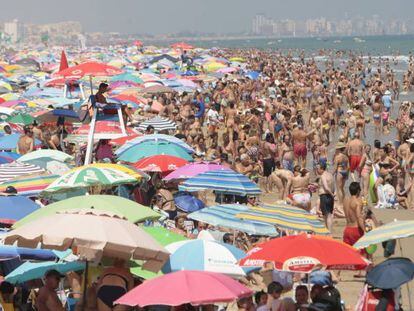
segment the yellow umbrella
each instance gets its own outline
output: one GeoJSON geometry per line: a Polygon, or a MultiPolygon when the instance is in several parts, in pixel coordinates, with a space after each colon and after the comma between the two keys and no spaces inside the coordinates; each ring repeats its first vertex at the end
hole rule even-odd
{"type": "Polygon", "coordinates": [[[229,59],[231,62],[245,62],[246,60],[244,58],[238,57],[233,57],[229,59]]]}
{"type": "MultiPolygon", "coordinates": [[[[143,178],[148,178],[148,175],[143,172],[140,171],[128,166],[120,164],[104,163],[96,163],[88,165],[92,167],[103,168],[109,168],[118,170],[130,175],[139,181],[143,178]]],[[[76,169],[77,168],[73,169],[76,170],[76,169]]]]}
{"type": "Polygon", "coordinates": [[[211,63],[207,63],[204,67],[206,71],[210,72],[214,72],[218,70],[219,69],[226,67],[226,65],[222,63],[216,62],[209,62],[211,63]]]}

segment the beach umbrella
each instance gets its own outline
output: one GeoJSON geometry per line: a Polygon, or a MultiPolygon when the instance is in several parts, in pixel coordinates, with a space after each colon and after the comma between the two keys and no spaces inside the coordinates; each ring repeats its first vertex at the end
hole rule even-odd
{"type": "Polygon", "coordinates": [[[257,80],[260,74],[259,72],[254,71],[250,71],[246,73],[245,76],[250,79],[253,80],[257,80]]]}
{"type": "Polygon", "coordinates": [[[128,141],[117,150],[116,153],[118,155],[122,153],[128,149],[144,142],[151,141],[156,141],[154,142],[163,141],[180,146],[185,149],[190,153],[194,152],[193,148],[187,144],[187,143],[176,137],[171,135],[159,134],[152,134],[148,135],[145,135],[137,137],[128,141]]]}
{"type": "Polygon", "coordinates": [[[13,162],[16,159],[13,159],[13,158],[1,155],[0,156],[0,164],[4,164],[13,162]]]}
{"type": "Polygon", "coordinates": [[[21,113],[14,115],[7,118],[6,121],[7,122],[24,125],[28,125],[33,124],[33,123],[35,120],[35,118],[28,114],[19,114],[21,113]]]}
{"type": "Polygon", "coordinates": [[[167,245],[166,248],[171,254],[169,259],[162,269],[163,273],[167,273],[184,270],[191,270],[215,272],[225,274],[234,277],[240,277],[245,276],[243,269],[237,264],[238,260],[245,256],[244,252],[232,245],[206,240],[201,240],[197,239],[177,242],[167,245]]]}
{"type": "Polygon", "coordinates": [[[33,280],[38,279],[42,279],[47,271],[52,270],[56,270],[60,273],[64,275],[68,272],[75,271],[81,271],[85,269],[85,263],[76,261],[72,262],[63,262],[48,261],[46,262],[25,262],[21,265],[8,274],[5,278],[6,281],[13,284],[21,284],[33,280]]]}
{"type": "Polygon", "coordinates": [[[130,73],[125,73],[111,77],[110,81],[113,82],[124,81],[133,82],[138,84],[142,84],[144,82],[140,77],[130,73]]]}
{"type": "Polygon", "coordinates": [[[191,45],[187,43],[183,42],[177,42],[170,45],[170,46],[175,49],[179,49],[184,50],[194,49],[195,48],[191,45]]]}
{"type": "Polygon", "coordinates": [[[0,156],[5,157],[11,158],[15,160],[16,160],[21,157],[21,155],[16,153],[16,152],[0,151],[0,156]]]}
{"type": "Polygon", "coordinates": [[[189,162],[181,158],[169,155],[156,155],[152,156],[146,157],[131,165],[140,170],[147,172],[155,172],[165,174],[169,173],[184,165],[189,162]]]}
{"type": "Polygon", "coordinates": [[[368,266],[369,262],[363,258],[359,252],[354,248],[342,242],[329,237],[306,234],[295,235],[276,238],[258,245],[248,252],[246,257],[240,261],[240,266],[263,266],[266,262],[270,262],[274,264],[275,269],[279,270],[295,272],[311,272],[315,266],[321,265],[330,270],[363,270],[368,266]]]}
{"type": "Polygon", "coordinates": [[[245,175],[229,170],[217,170],[215,171],[208,171],[194,176],[186,180],[186,181],[179,185],[179,190],[184,191],[193,192],[207,190],[213,190],[221,193],[245,196],[250,195],[252,196],[261,194],[260,188],[245,175]]]}
{"type": "Polygon", "coordinates": [[[275,225],[280,228],[285,229],[306,232],[312,232],[318,234],[329,234],[329,232],[325,226],[316,215],[313,215],[306,211],[300,208],[285,204],[281,204],[277,205],[264,205],[254,206],[244,211],[242,211],[235,216],[240,219],[260,222],[275,225]]]}
{"type": "Polygon", "coordinates": [[[145,87],[141,92],[141,93],[150,94],[155,94],[168,93],[172,93],[175,91],[171,88],[163,85],[153,85],[151,86],[145,87]]]}
{"type": "MultiPolygon", "coordinates": [[[[108,167],[98,167],[94,165],[87,165],[85,166],[77,167],[64,174],[47,187],[43,192],[44,194],[50,193],[61,192],[66,190],[70,190],[78,188],[86,188],[94,186],[115,186],[123,184],[132,184],[138,182],[137,178],[116,168],[108,167]]],[[[0,172],[1,174],[1,167],[0,172]]]]}
{"type": "Polygon", "coordinates": [[[177,306],[185,304],[199,305],[210,304],[221,302],[231,302],[237,299],[250,296],[254,293],[242,284],[224,275],[212,272],[198,271],[180,271],[155,278],[144,283],[138,286],[117,300],[115,304],[144,307],[154,305],[177,306]]]}
{"type": "Polygon", "coordinates": [[[168,252],[151,237],[136,225],[111,213],[94,209],[81,209],[74,211],[69,211],[40,218],[11,231],[2,236],[6,245],[13,244],[20,246],[31,247],[40,245],[42,248],[49,249],[63,250],[72,249],[73,253],[83,260],[98,262],[104,257],[128,260],[133,259],[146,261],[143,267],[151,271],[159,271],[168,258],[168,252]]]}
{"type": "MultiPolygon", "coordinates": [[[[17,148],[17,144],[19,139],[21,136],[21,134],[15,133],[14,134],[6,135],[0,137],[0,150],[13,150],[17,148]]],[[[37,139],[35,139],[35,145],[37,146],[41,144],[41,143],[42,142],[37,139]]]]}
{"type": "Polygon", "coordinates": [[[205,204],[199,199],[190,194],[183,193],[179,193],[179,194],[175,196],[174,201],[176,207],[185,212],[188,213],[194,212],[204,208],[205,204]]]}
{"type": "Polygon", "coordinates": [[[34,212],[40,208],[40,206],[31,200],[23,196],[17,195],[10,195],[6,196],[0,196],[0,223],[3,224],[12,225],[17,221],[34,212]]]}
{"type": "Polygon", "coordinates": [[[78,113],[77,114],[74,110],[66,109],[53,109],[55,110],[46,111],[37,117],[37,120],[41,123],[54,123],[58,121],[58,120],[62,120],[66,122],[80,122],[80,119],[78,113]]]}
{"type": "Polygon", "coordinates": [[[116,214],[125,218],[131,222],[134,223],[142,222],[146,220],[156,220],[160,218],[160,214],[147,207],[130,200],[118,196],[108,195],[90,195],[86,196],[77,196],[60,201],[47,205],[17,222],[13,226],[14,228],[18,228],[29,223],[41,218],[53,215],[59,212],[76,209],[92,209],[107,211],[116,214]]]}
{"type": "Polygon", "coordinates": [[[402,285],[411,281],[414,277],[414,263],[410,259],[406,258],[389,258],[376,266],[367,272],[366,281],[368,284],[376,288],[385,289],[393,289],[398,288],[402,285]]]}
{"type": "Polygon", "coordinates": [[[34,196],[38,196],[42,190],[43,190],[55,180],[60,176],[58,175],[47,175],[33,176],[27,175],[29,176],[24,176],[12,179],[1,184],[0,185],[0,192],[4,192],[8,186],[13,186],[17,191],[19,195],[29,197],[34,196]]]}
{"type": "Polygon", "coordinates": [[[62,49],[60,61],[59,72],[60,72],[68,68],[69,68],[68,62],[65,51],[63,50],[62,49]]]}
{"type": "Polygon", "coordinates": [[[171,231],[163,227],[157,226],[158,227],[150,226],[143,226],[142,229],[147,233],[153,237],[160,245],[165,246],[166,246],[175,242],[183,241],[187,240],[187,238],[181,235],[171,231]]]}
{"type": "Polygon", "coordinates": [[[186,150],[178,145],[173,144],[166,142],[159,142],[147,141],[149,142],[144,142],[136,146],[130,148],[118,156],[118,160],[132,163],[137,161],[143,158],[156,155],[169,155],[181,158],[187,161],[191,161],[192,157],[186,150]]]}
{"type": "Polygon", "coordinates": [[[5,182],[13,179],[20,176],[27,175],[36,174],[40,174],[45,172],[45,170],[35,165],[27,163],[23,163],[15,161],[15,162],[0,165],[0,183],[4,183],[5,182]]]}
{"type": "MultiPolygon", "coordinates": [[[[100,120],[96,122],[94,138],[98,140],[101,139],[110,139],[117,138],[125,136],[122,132],[118,122],[110,121],[100,120]]],[[[82,136],[85,142],[87,140],[90,129],[90,124],[83,124],[77,129],[72,132],[73,136],[82,136]]],[[[131,128],[127,127],[126,129],[127,135],[131,135],[136,134],[131,128]]],[[[67,139],[69,141],[69,135],[67,139]]]]}
{"type": "Polygon", "coordinates": [[[223,204],[221,205],[211,206],[189,214],[188,218],[201,222],[209,224],[213,226],[231,229],[247,233],[248,234],[264,236],[274,236],[278,234],[275,226],[259,222],[247,220],[241,220],[235,216],[241,212],[249,210],[248,206],[240,204],[223,204]]]}
{"type": "Polygon", "coordinates": [[[14,245],[0,245],[0,261],[3,260],[17,259],[24,260],[36,260],[41,261],[56,260],[58,256],[53,251],[36,248],[32,248],[18,247],[14,245]]]}
{"type": "Polygon", "coordinates": [[[206,162],[197,162],[193,163],[189,163],[179,168],[173,172],[164,177],[164,180],[168,180],[166,181],[177,179],[187,179],[189,178],[208,171],[226,170],[231,170],[231,169],[225,166],[219,164],[206,162]]]}
{"type": "Polygon", "coordinates": [[[157,116],[153,118],[148,120],[141,123],[138,127],[141,131],[145,131],[149,125],[153,127],[155,131],[172,130],[176,130],[176,123],[171,120],[157,116]]]}
{"type": "Polygon", "coordinates": [[[31,160],[35,160],[43,158],[47,158],[55,160],[62,162],[72,161],[74,158],[70,155],[58,150],[48,149],[38,149],[40,150],[33,151],[24,155],[23,155],[19,158],[19,162],[26,162],[31,160]]]}
{"type": "Polygon", "coordinates": [[[408,221],[394,221],[381,226],[374,229],[364,234],[354,245],[355,248],[360,249],[368,247],[368,246],[384,242],[390,240],[404,238],[409,237],[414,235],[414,221],[406,220],[408,221]]]}
{"type": "Polygon", "coordinates": [[[57,72],[56,75],[73,78],[80,78],[86,76],[109,76],[118,75],[122,73],[123,71],[115,67],[106,64],[95,62],[86,62],[81,64],[68,68],[62,71],[57,72]]]}
{"type": "MultiPolygon", "coordinates": [[[[140,136],[139,134],[134,134],[130,135],[113,139],[111,139],[110,143],[116,146],[122,146],[136,138],[140,136]]],[[[119,149],[118,147],[117,152],[119,149]]],[[[115,153],[117,153],[116,151],[115,153]]]]}
{"type": "Polygon", "coordinates": [[[51,174],[56,174],[61,175],[72,169],[73,166],[67,163],[56,160],[52,158],[46,157],[42,157],[44,158],[39,158],[31,160],[25,161],[23,162],[35,165],[44,169],[51,174]]]}

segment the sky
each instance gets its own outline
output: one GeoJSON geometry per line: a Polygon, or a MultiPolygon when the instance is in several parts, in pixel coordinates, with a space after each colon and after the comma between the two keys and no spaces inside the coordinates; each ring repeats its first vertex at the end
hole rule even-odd
{"type": "Polygon", "coordinates": [[[15,18],[27,23],[50,23],[62,21],[77,21],[81,22],[85,31],[119,32],[125,34],[137,34],[141,33],[156,34],[175,33],[185,31],[219,33],[237,33],[250,31],[252,17],[259,13],[264,13],[268,16],[277,19],[300,19],[315,18],[323,16],[330,18],[344,18],[345,11],[350,16],[359,16],[368,17],[376,14],[386,18],[410,19],[414,9],[414,0],[262,0],[11,0],[0,0],[8,3],[1,6],[0,15],[0,21],[11,20],[15,18]]]}

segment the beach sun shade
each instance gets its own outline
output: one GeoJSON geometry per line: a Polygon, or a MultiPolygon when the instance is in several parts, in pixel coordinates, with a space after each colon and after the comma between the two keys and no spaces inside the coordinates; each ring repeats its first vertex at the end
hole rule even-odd
{"type": "Polygon", "coordinates": [[[214,163],[202,162],[196,162],[194,163],[190,163],[179,168],[173,172],[167,175],[164,179],[165,180],[170,181],[168,180],[181,179],[187,179],[194,176],[208,171],[227,170],[231,171],[231,169],[219,164],[214,163]]]}
{"type": "Polygon", "coordinates": [[[92,164],[75,168],[64,174],[47,187],[42,193],[51,193],[80,188],[87,188],[93,186],[114,186],[124,184],[132,184],[138,182],[137,178],[127,173],[115,168],[109,167],[100,167],[92,164]]]}
{"type": "Polygon", "coordinates": [[[17,191],[19,195],[29,197],[34,196],[38,196],[42,190],[43,190],[59,177],[59,175],[47,175],[33,176],[27,175],[29,176],[23,176],[16,179],[12,179],[4,183],[0,184],[0,192],[4,192],[8,186],[13,186],[17,191]]]}
{"type": "Polygon", "coordinates": [[[240,261],[240,266],[262,266],[267,262],[272,262],[277,270],[308,273],[317,265],[321,265],[330,270],[363,270],[368,266],[369,262],[363,258],[356,249],[342,242],[328,237],[308,234],[301,234],[299,235],[287,236],[273,239],[267,242],[262,243],[250,250],[245,258],[240,261]]]}
{"type": "Polygon", "coordinates": [[[236,215],[249,209],[246,205],[236,204],[224,204],[205,208],[201,210],[192,213],[188,215],[188,218],[218,227],[227,228],[244,232],[248,234],[264,236],[274,236],[278,234],[275,226],[264,223],[247,220],[238,219],[236,215]]]}
{"type": "Polygon", "coordinates": [[[146,261],[143,267],[148,270],[156,272],[162,267],[169,257],[169,253],[150,236],[136,225],[109,212],[92,209],[79,209],[43,217],[26,224],[3,235],[4,243],[8,245],[15,243],[19,246],[32,247],[40,245],[46,249],[65,250],[70,249],[83,260],[98,262],[104,257],[128,260],[133,259],[146,261]]]}
{"type": "Polygon", "coordinates": [[[244,196],[249,195],[253,196],[261,193],[260,188],[246,176],[242,174],[229,170],[219,170],[215,171],[210,171],[203,173],[197,175],[188,179],[178,187],[180,191],[187,191],[191,192],[207,190],[213,190],[220,193],[244,196]]]}
{"type": "Polygon", "coordinates": [[[176,123],[169,119],[157,116],[153,118],[148,120],[141,123],[138,127],[139,130],[144,131],[146,130],[148,126],[153,126],[155,131],[171,130],[175,130],[176,128],[176,123]]]}
{"type": "MultiPolygon", "coordinates": [[[[17,144],[19,139],[21,135],[13,133],[14,134],[7,135],[0,137],[0,150],[13,150],[17,148],[17,144]]],[[[41,141],[35,139],[35,145],[37,146],[41,144],[41,141]]]]}
{"type": "Polygon", "coordinates": [[[171,172],[184,165],[188,163],[188,161],[178,157],[167,155],[157,155],[148,157],[142,159],[131,165],[134,167],[145,172],[156,172],[165,174],[171,172]]]}
{"type": "Polygon", "coordinates": [[[95,62],[86,62],[76,66],[70,67],[64,70],[57,73],[57,75],[69,78],[80,78],[86,76],[109,76],[118,75],[122,73],[123,71],[115,67],[106,64],[95,62]]]}
{"type": "Polygon", "coordinates": [[[366,248],[368,246],[384,242],[385,241],[409,237],[414,235],[414,221],[394,221],[381,226],[376,228],[366,233],[355,243],[354,247],[358,249],[366,248]]]}
{"type": "Polygon", "coordinates": [[[42,149],[34,151],[33,151],[24,155],[22,155],[19,159],[20,162],[23,162],[31,160],[35,160],[41,158],[50,158],[59,161],[63,162],[70,161],[74,159],[73,156],[67,154],[63,152],[58,150],[48,149],[42,149]]]}
{"type": "Polygon", "coordinates": [[[151,135],[146,135],[133,138],[124,143],[121,147],[117,149],[116,154],[119,155],[121,154],[130,148],[140,144],[144,142],[152,141],[155,142],[166,142],[180,146],[187,150],[187,152],[192,153],[194,152],[193,148],[186,143],[180,139],[174,136],[162,134],[149,134],[151,135]]]}
{"type": "Polygon", "coordinates": [[[169,155],[181,158],[187,161],[192,161],[192,156],[184,148],[178,145],[163,141],[157,141],[159,142],[151,141],[147,141],[135,146],[128,149],[124,152],[118,156],[118,160],[133,163],[138,161],[144,158],[156,155],[169,155]]]}
{"type": "Polygon", "coordinates": [[[204,208],[205,204],[199,199],[188,193],[178,193],[174,198],[174,202],[177,208],[186,213],[189,213],[197,211],[204,208]]]}
{"type": "Polygon", "coordinates": [[[393,289],[398,288],[402,285],[411,281],[414,277],[414,263],[410,259],[406,258],[390,258],[377,265],[369,271],[368,271],[366,279],[367,283],[372,286],[376,288],[385,289],[393,289]]]}
{"type": "Polygon", "coordinates": [[[316,215],[313,215],[306,211],[300,208],[285,204],[280,204],[278,205],[265,205],[255,206],[245,211],[241,211],[236,217],[242,220],[246,220],[255,221],[277,226],[277,227],[285,229],[306,232],[312,232],[318,234],[328,234],[329,232],[325,226],[316,215]]]}
{"type": "Polygon", "coordinates": [[[187,240],[187,238],[179,234],[173,232],[163,227],[145,226],[141,228],[147,233],[152,236],[155,240],[163,246],[165,246],[171,244],[175,242],[183,241],[187,240]]]}
{"type": "Polygon", "coordinates": [[[132,201],[118,196],[108,195],[90,195],[86,196],[78,196],[74,197],[47,205],[17,222],[12,226],[16,228],[29,223],[35,220],[61,212],[74,209],[87,209],[92,208],[99,210],[108,211],[126,218],[131,222],[134,223],[142,222],[146,220],[155,220],[160,219],[161,215],[149,208],[132,201]]]}
{"type": "Polygon", "coordinates": [[[162,269],[163,273],[167,273],[184,270],[193,270],[215,272],[225,274],[237,278],[245,276],[243,269],[238,265],[237,261],[245,256],[244,252],[232,245],[205,240],[195,239],[197,240],[192,240],[177,242],[166,246],[166,248],[171,254],[169,259],[162,269]]]}
{"type": "Polygon", "coordinates": [[[32,164],[16,162],[11,162],[13,163],[4,164],[0,165],[0,183],[6,182],[16,178],[17,177],[25,175],[39,174],[45,172],[45,170],[37,166],[32,164]]]}
{"type": "Polygon", "coordinates": [[[117,300],[115,304],[144,307],[154,305],[177,306],[185,304],[200,305],[222,302],[230,302],[240,298],[252,296],[253,292],[245,286],[227,276],[217,273],[201,271],[180,271],[155,278],[144,283],[138,286],[117,300]]]}
{"type": "Polygon", "coordinates": [[[41,208],[40,206],[31,200],[25,197],[21,196],[0,196],[0,224],[6,224],[10,225],[41,208]]]}
{"type": "Polygon", "coordinates": [[[12,245],[0,245],[0,261],[15,259],[26,260],[36,260],[40,261],[57,260],[57,255],[53,251],[35,248],[31,248],[19,247],[12,245]]]}

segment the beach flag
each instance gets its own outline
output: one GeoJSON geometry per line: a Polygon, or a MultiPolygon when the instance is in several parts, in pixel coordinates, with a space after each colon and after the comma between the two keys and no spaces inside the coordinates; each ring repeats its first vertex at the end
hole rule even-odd
{"type": "Polygon", "coordinates": [[[59,71],[65,70],[65,69],[69,68],[69,67],[66,55],[64,50],[63,49],[61,55],[59,71]]]}

